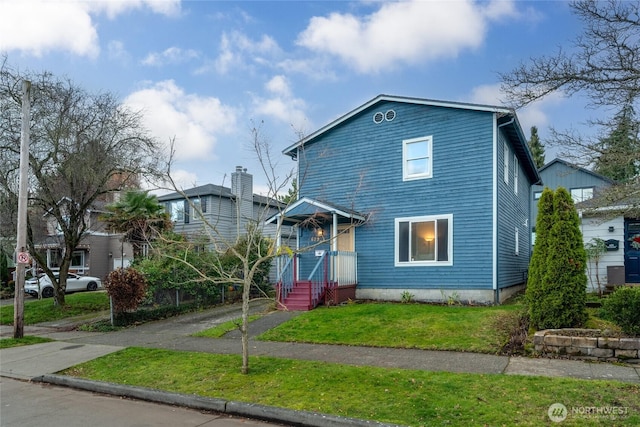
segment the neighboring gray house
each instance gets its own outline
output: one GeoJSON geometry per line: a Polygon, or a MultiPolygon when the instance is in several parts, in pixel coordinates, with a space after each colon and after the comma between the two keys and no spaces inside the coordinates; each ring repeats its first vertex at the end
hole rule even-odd
{"type": "MultiPolygon", "coordinates": [[[[244,234],[250,224],[262,227],[263,235],[276,239],[276,225],[264,225],[265,219],[279,212],[285,205],[279,201],[260,195],[253,194],[253,176],[242,167],[238,165],[231,175],[231,187],[226,187],[212,184],[208,184],[164,195],[158,197],[159,204],[164,204],[174,223],[174,231],[184,235],[192,241],[210,245],[217,250],[222,250],[235,243],[238,237],[244,234]]],[[[288,239],[292,234],[289,226],[282,230],[282,237],[288,245],[288,239]]]]}
{"type": "MultiPolygon", "coordinates": [[[[110,272],[122,266],[127,267],[133,259],[133,250],[130,244],[123,241],[121,234],[113,233],[108,230],[100,217],[105,212],[104,206],[119,196],[115,193],[109,195],[106,201],[102,200],[94,203],[94,208],[86,212],[86,219],[87,229],[83,238],[73,254],[69,271],[82,275],[89,275],[98,277],[104,280],[110,272]]],[[[52,215],[44,214],[44,234],[35,246],[37,250],[42,252],[46,258],[48,267],[54,271],[58,270],[61,262],[64,245],[63,236],[58,228],[58,223],[52,215]]]]}
{"type": "Polygon", "coordinates": [[[587,271],[590,291],[597,291],[599,281],[601,286],[607,284],[640,283],[640,218],[628,218],[616,213],[616,206],[596,207],[598,196],[603,190],[615,184],[613,180],[591,171],[560,159],[555,159],[538,170],[544,185],[533,186],[531,195],[533,203],[531,222],[532,226],[533,244],[535,244],[535,226],[538,200],[545,186],[554,190],[562,186],[570,192],[580,216],[584,244],[593,243],[593,239],[602,239],[607,245],[607,251],[600,257],[597,270],[593,260],[589,261],[587,271]],[[638,238],[638,244],[634,243],[634,238],[638,238]]]}
{"type": "Polygon", "coordinates": [[[537,204],[544,188],[547,187],[554,190],[559,187],[563,187],[569,191],[575,204],[594,198],[600,189],[606,188],[614,184],[612,180],[589,170],[580,167],[558,158],[556,158],[543,166],[538,171],[542,181],[542,185],[533,185],[531,195],[532,199],[531,222],[532,232],[534,232],[538,209],[537,204]]]}
{"type": "Polygon", "coordinates": [[[441,300],[453,297],[466,302],[500,303],[526,284],[531,247],[529,229],[531,185],[539,182],[539,177],[514,110],[505,107],[383,95],[379,95],[285,149],[283,153],[298,161],[299,199],[276,220],[294,224],[304,224],[307,217],[308,227],[298,226],[299,247],[313,249],[298,256],[293,283],[282,283],[283,294],[296,294],[295,287],[306,281],[315,285],[314,271],[322,270],[323,256],[332,257],[325,265],[325,286],[332,292],[331,285],[355,285],[355,296],[364,299],[400,300],[406,291],[417,300],[441,300]],[[356,270],[351,281],[341,281],[345,264],[356,270]]]}

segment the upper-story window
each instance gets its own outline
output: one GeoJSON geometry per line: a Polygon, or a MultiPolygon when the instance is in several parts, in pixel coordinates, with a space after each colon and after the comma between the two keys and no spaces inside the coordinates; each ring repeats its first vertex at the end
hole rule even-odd
{"type": "Polygon", "coordinates": [[[453,237],[452,233],[453,227],[453,214],[445,215],[399,218],[395,219],[395,266],[422,266],[453,265],[452,247],[453,237]]]}
{"type": "Polygon", "coordinates": [[[403,140],[403,180],[423,179],[432,177],[432,164],[433,160],[432,149],[432,136],[423,137],[403,140]]]}
{"type": "Polygon", "coordinates": [[[572,188],[570,191],[572,199],[573,199],[574,203],[579,203],[593,198],[594,192],[594,187],[585,187],[583,188],[572,188]]]}
{"type": "Polygon", "coordinates": [[[201,219],[202,214],[207,212],[206,211],[207,207],[206,198],[202,197],[204,198],[198,198],[190,200],[193,204],[193,213],[194,219],[201,219]]]}
{"type": "Polygon", "coordinates": [[[507,185],[509,182],[509,165],[510,151],[508,146],[506,142],[504,144],[504,150],[503,157],[504,161],[503,176],[504,181],[507,185]]]}
{"type": "Polygon", "coordinates": [[[517,196],[518,192],[518,188],[519,182],[518,183],[519,177],[519,161],[515,153],[514,154],[514,192],[517,196]]]}
{"type": "Polygon", "coordinates": [[[179,200],[177,201],[172,201],[168,203],[168,209],[172,222],[185,222],[185,200],[179,200]]]}

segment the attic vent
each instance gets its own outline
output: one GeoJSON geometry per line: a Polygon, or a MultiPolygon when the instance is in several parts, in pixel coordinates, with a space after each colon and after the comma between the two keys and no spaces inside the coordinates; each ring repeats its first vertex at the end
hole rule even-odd
{"type": "Polygon", "coordinates": [[[388,121],[393,121],[396,116],[396,114],[394,110],[388,110],[385,114],[385,119],[388,121]]]}
{"type": "Polygon", "coordinates": [[[384,114],[381,112],[376,112],[373,117],[373,119],[374,123],[378,124],[382,122],[384,119],[384,114]]]}

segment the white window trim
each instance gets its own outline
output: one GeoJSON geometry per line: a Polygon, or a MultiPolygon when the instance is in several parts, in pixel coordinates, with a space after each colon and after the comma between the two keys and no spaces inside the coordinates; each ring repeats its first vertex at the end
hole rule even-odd
{"type": "Polygon", "coordinates": [[[516,225],[515,230],[514,238],[515,242],[515,255],[518,256],[519,254],[519,229],[516,225]]]}
{"type": "Polygon", "coordinates": [[[428,266],[434,267],[445,266],[453,266],[453,214],[444,214],[442,215],[419,216],[396,218],[394,228],[394,238],[395,242],[394,247],[394,263],[396,267],[405,267],[428,266]],[[448,219],[448,261],[417,261],[399,262],[399,224],[402,222],[422,222],[435,221],[439,219],[448,219]]]}
{"type": "Polygon", "coordinates": [[[509,184],[509,165],[510,151],[508,146],[506,142],[504,144],[504,153],[503,158],[504,164],[503,173],[503,177],[505,184],[509,184]]]}
{"type": "Polygon", "coordinates": [[[403,181],[408,181],[420,179],[425,179],[433,177],[433,140],[432,136],[426,136],[424,137],[415,138],[404,140],[402,141],[403,145],[402,151],[403,159],[403,181]],[[426,173],[410,175],[408,174],[407,165],[407,160],[406,145],[412,143],[421,142],[426,141],[428,145],[428,172],[426,173]]]}
{"type": "Polygon", "coordinates": [[[519,174],[519,161],[516,154],[514,152],[514,194],[518,194],[519,174]]]}

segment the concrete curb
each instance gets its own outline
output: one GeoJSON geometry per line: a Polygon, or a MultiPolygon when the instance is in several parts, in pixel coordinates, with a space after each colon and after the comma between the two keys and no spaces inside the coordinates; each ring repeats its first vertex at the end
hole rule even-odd
{"type": "Polygon", "coordinates": [[[263,405],[225,400],[163,391],[141,387],[123,385],[52,374],[46,374],[32,379],[32,381],[62,386],[109,395],[122,396],[152,402],[196,409],[216,412],[273,422],[278,422],[296,426],[315,427],[400,427],[397,425],[387,424],[375,421],[364,420],[306,411],[301,411],[263,405]]]}

